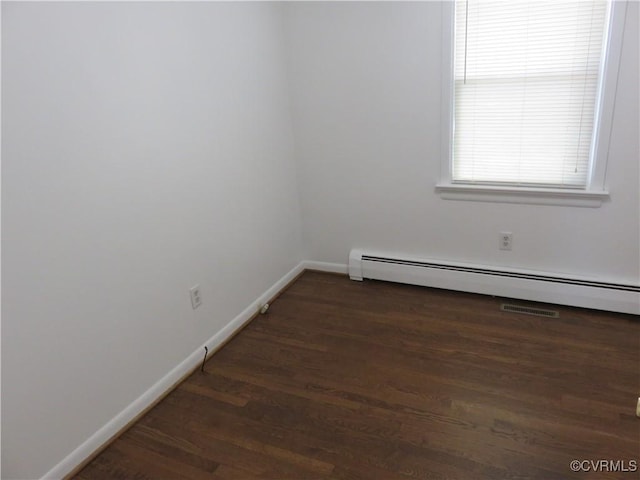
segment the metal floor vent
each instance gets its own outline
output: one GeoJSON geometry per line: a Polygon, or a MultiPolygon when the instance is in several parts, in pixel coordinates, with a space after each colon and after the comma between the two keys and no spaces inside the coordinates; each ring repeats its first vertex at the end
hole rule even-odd
{"type": "Polygon", "coordinates": [[[559,317],[559,311],[537,308],[531,307],[513,304],[501,304],[500,310],[505,311],[539,316],[557,318],[559,317]]]}

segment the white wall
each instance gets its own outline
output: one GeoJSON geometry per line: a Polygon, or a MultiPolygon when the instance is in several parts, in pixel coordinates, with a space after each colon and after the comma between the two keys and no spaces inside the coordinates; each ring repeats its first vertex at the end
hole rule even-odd
{"type": "Polygon", "coordinates": [[[611,194],[611,201],[597,209],[571,207],[480,203],[443,200],[433,191],[440,174],[441,146],[440,108],[441,76],[441,4],[436,2],[411,2],[313,3],[290,4],[286,10],[294,127],[298,157],[306,256],[315,260],[345,263],[351,247],[408,253],[416,256],[598,277],[606,281],[639,282],[639,201],[638,86],[638,3],[632,2],[628,11],[606,182],[611,194]],[[498,232],[505,229],[514,233],[513,252],[498,251],[498,232]]]}
{"type": "Polygon", "coordinates": [[[238,314],[301,259],[300,226],[284,60],[281,6],[274,4],[140,3],[2,3],[3,312],[2,351],[2,478],[36,478],[44,474],[238,314]],[[193,312],[187,290],[199,282],[204,304],[193,312]]]}

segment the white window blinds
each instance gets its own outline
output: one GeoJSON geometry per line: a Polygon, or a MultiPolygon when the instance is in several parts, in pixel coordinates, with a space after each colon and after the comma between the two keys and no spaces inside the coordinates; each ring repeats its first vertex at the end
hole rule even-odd
{"type": "Polygon", "coordinates": [[[592,143],[609,5],[607,1],[523,1],[457,0],[455,7],[455,87],[454,134],[452,180],[461,183],[480,183],[571,188],[584,188],[588,184],[592,143]]]}

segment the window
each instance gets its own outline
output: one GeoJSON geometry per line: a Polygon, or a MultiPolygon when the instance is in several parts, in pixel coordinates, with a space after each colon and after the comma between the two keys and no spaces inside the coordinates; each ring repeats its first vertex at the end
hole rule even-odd
{"type": "Polygon", "coordinates": [[[604,175],[624,14],[616,11],[617,22],[614,29],[612,2],[604,0],[583,1],[520,1],[456,0],[454,5],[445,5],[444,29],[451,25],[444,38],[445,58],[451,57],[443,81],[443,99],[451,98],[451,104],[444,103],[443,122],[447,130],[443,147],[449,154],[443,166],[445,177],[438,187],[445,197],[457,192],[475,199],[505,200],[505,194],[517,202],[531,196],[538,203],[572,203],[598,207],[604,195],[604,175]]]}

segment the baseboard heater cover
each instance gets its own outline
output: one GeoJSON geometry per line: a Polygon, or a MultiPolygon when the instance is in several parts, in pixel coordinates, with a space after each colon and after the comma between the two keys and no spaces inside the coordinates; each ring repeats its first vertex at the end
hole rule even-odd
{"type": "Polygon", "coordinates": [[[406,256],[383,254],[354,249],[349,254],[349,275],[352,280],[372,279],[469,292],[526,300],[640,315],[640,285],[612,283],[570,276],[561,276],[521,270],[501,270],[481,265],[477,265],[412,258],[406,256]]]}

